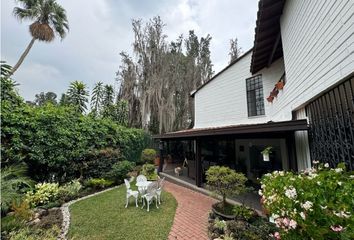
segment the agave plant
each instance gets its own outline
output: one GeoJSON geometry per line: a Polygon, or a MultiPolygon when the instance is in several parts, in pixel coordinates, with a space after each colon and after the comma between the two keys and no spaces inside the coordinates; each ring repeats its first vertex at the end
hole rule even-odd
{"type": "Polygon", "coordinates": [[[30,178],[26,176],[27,168],[25,165],[14,165],[1,168],[1,209],[2,213],[7,212],[12,203],[18,199],[22,196],[21,192],[18,190],[25,188],[30,188],[33,186],[33,182],[30,178]]]}
{"type": "Polygon", "coordinates": [[[22,7],[15,7],[13,11],[14,16],[18,18],[20,21],[25,20],[30,20],[34,21],[29,27],[30,33],[32,37],[31,41],[23,53],[18,61],[9,73],[7,77],[11,76],[19,67],[29,52],[33,45],[36,40],[47,42],[52,42],[57,34],[62,40],[65,37],[69,27],[65,9],[61,6],[54,0],[17,0],[18,3],[22,5],[22,7]]]}

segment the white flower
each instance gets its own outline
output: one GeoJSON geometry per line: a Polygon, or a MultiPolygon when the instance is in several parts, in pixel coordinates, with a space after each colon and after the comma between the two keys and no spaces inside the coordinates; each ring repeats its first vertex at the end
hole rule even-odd
{"type": "Polygon", "coordinates": [[[320,207],[322,210],[327,209],[327,206],[324,206],[320,205],[320,207]]]}
{"type": "Polygon", "coordinates": [[[313,164],[318,164],[320,162],[315,160],[314,159],[313,164]]]}
{"type": "Polygon", "coordinates": [[[289,225],[290,228],[295,229],[297,225],[297,222],[294,220],[290,220],[289,225]]]}
{"type": "Polygon", "coordinates": [[[324,167],[328,168],[330,166],[328,165],[330,164],[326,163],[325,162],[324,167]]]}
{"type": "Polygon", "coordinates": [[[351,216],[350,212],[343,212],[345,211],[337,212],[333,211],[334,215],[335,215],[342,218],[349,218],[351,216]]]}
{"type": "Polygon", "coordinates": [[[306,210],[308,210],[312,208],[313,204],[312,202],[308,201],[307,200],[304,204],[300,204],[302,205],[300,206],[306,210]]]}
{"type": "Polygon", "coordinates": [[[263,196],[263,194],[262,190],[259,190],[258,193],[260,196],[263,196]]]}
{"type": "Polygon", "coordinates": [[[295,199],[297,197],[297,193],[295,188],[291,186],[290,187],[290,188],[285,191],[285,195],[289,198],[291,199],[295,199]]]}
{"type": "Polygon", "coordinates": [[[305,212],[301,212],[300,215],[302,218],[303,219],[305,220],[306,218],[305,214],[303,213],[305,212]]]}
{"type": "Polygon", "coordinates": [[[335,171],[336,173],[340,173],[344,170],[341,168],[336,168],[335,171]]]}
{"type": "Polygon", "coordinates": [[[338,184],[340,187],[342,184],[342,182],[339,181],[338,184]]]}
{"type": "Polygon", "coordinates": [[[319,181],[317,181],[317,185],[319,185],[320,187],[321,183],[320,181],[319,181]]]}

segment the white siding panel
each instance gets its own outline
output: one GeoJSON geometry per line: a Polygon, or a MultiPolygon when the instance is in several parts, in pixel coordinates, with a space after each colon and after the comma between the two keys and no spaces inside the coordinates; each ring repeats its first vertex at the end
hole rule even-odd
{"type": "Polygon", "coordinates": [[[195,95],[195,128],[214,127],[243,124],[264,123],[272,119],[269,108],[270,106],[265,99],[273,88],[275,84],[280,78],[284,72],[284,64],[282,59],[280,59],[273,64],[270,68],[264,69],[255,75],[261,74],[263,84],[265,111],[265,116],[249,117],[248,118],[246,84],[246,79],[253,76],[250,72],[251,53],[249,53],[240,60],[198,91],[195,95]]]}
{"type": "Polygon", "coordinates": [[[281,29],[284,58],[287,81],[282,95],[278,97],[277,101],[273,103],[271,109],[274,119],[279,120],[285,120],[291,116],[283,111],[291,111],[299,109],[312,99],[317,95],[329,88],[354,71],[354,55],[353,51],[354,37],[354,1],[346,0],[331,1],[315,0],[311,1],[303,0],[288,0],[285,5],[281,19],[281,29]]]}

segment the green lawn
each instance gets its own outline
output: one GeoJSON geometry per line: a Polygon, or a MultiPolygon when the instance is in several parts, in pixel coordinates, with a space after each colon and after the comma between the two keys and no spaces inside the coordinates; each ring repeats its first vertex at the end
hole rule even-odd
{"type": "Polygon", "coordinates": [[[126,190],[124,186],[120,186],[119,188],[109,191],[76,203],[70,206],[71,222],[69,232],[69,239],[93,239],[97,240],[104,239],[127,240],[125,239],[165,240],[170,232],[177,205],[175,198],[170,194],[166,192],[162,192],[162,203],[157,210],[154,203],[150,205],[150,212],[146,212],[146,208],[141,209],[141,201],[138,208],[135,207],[134,197],[132,198],[129,206],[125,209],[125,198],[126,190]]]}

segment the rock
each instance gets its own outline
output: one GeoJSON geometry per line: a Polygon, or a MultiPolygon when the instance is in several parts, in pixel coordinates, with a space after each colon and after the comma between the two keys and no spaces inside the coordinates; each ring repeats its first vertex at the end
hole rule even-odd
{"type": "Polygon", "coordinates": [[[48,215],[48,210],[46,210],[48,209],[38,208],[34,211],[39,214],[39,218],[40,217],[48,215]]]}
{"type": "Polygon", "coordinates": [[[32,226],[35,225],[39,224],[41,221],[39,218],[37,218],[33,220],[28,223],[28,225],[32,226]]]}

